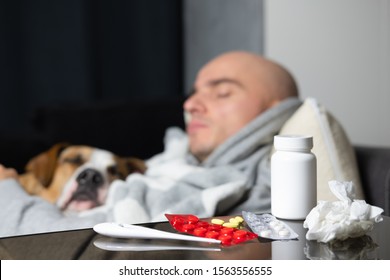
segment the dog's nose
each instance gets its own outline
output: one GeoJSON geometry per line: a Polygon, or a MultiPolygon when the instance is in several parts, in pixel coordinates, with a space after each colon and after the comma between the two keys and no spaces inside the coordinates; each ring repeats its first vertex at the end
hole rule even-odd
{"type": "Polygon", "coordinates": [[[76,181],[81,185],[86,185],[94,187],[96,187],[100,186],[103,182],[104,179],[103,178],[102,174],[98,171],[94,169],[89,168],[84,170],[77,176],[76,181]]]}

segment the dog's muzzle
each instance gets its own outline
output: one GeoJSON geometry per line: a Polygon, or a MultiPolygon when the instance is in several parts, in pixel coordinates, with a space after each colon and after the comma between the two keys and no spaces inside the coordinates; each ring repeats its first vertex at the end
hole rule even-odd
{"type": "Polygon", "coordinates": [[[90,168],[84,170],[77,176],[76,180],[79,184],[79,188],[82,186],[90,188],[96,188],[102,185],[104,181],[102,174],[98,171],[94,169],[90,168]]]}
{"type": "Polygon", "coordinates": [[[78,202],[78,205],[88,203],[88,208],[96,207],[100,205],[99,198],[99,188],[103,187],[105,180],[101,172],[92,168],[88,168],[80,172],[76,178],[77,185],[76,189],[71,196],[70,200],[64,205],[64,209],[68,208],[69,204],[78,202]]]}
{"type": "Polygon", "coordinates": [[[98,192],[98,188],[103,185],[104,181],[102,174],[98,171],[91,168],[89,168],[84,170],[77,176],[76,181],[78,183],[78,187],[72,196],[72,200],[90,200],[97,203],[98,192]]]}

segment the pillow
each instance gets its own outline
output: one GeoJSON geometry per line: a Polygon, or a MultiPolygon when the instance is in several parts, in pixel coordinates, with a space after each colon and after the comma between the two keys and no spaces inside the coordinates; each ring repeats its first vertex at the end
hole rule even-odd
{"type": "Polygon", "coordinates": [[[301,106],[282,127],[279,134],[289,134],[308,135],[313,136],[313,147],[312,151],[315,155],[317,159],[317,200],[335,201],[337,199],[330,190],[328,184],[329,180],[348,181],[352,181],[355,187],[356,199],[364,199],[364,195],[360,179],[354,150],[347,136],[339,122],[322,106],[313,98],[307,98],[301,106]]]}

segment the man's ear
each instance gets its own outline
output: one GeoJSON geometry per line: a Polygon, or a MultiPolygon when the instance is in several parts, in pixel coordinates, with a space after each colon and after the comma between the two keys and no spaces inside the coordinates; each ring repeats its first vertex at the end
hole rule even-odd
{"type": "Polygon", "coordinates": [[[33,174],[37,179],[44,187],[48,187],[52,180],[55,170],[57,166],[57,160],[60,154],[70,144],[66,143],[57,143],[48,150],[36,156],[29,161],[26,166],[25,171],[33,174]]]}

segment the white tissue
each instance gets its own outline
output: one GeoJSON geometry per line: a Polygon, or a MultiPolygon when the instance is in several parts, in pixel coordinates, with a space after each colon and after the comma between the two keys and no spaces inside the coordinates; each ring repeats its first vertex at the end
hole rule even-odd
{"type": "Polygon", "coordinates": [[[316,240],[319,242],[328,242],[334,240],[344,240],[348,238],[352,238],[362,236],[372,229],[375,223],[383,220],[381,213],[384,211],[381,208],[367,204],[364,200],[354,200],[354,186],[352,182],[329,181],[329,186],[332,192],[339,200],[334,202],[324,201],[319,201],[316,207],[315,206],[307,216],[303,226],[308,229],[306,236],[306,240],[316,240]]]}

